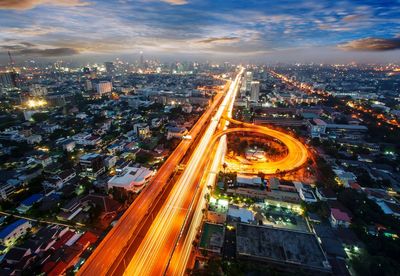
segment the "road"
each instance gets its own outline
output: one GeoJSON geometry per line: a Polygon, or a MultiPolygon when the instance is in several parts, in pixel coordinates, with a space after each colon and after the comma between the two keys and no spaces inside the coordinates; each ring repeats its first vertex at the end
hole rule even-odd
{"type": "Polygon", "coordinates": [[[143,221],[152,211],[152,207],[158,196],[162,193],[164,188],[185,155],[188,151],[193,142],[206,126],[215,110],[221,103],[223,97],[223,93],[218,93],[215,97],[214,101],[193,127],[189,133],[193,138],[190,140],[184,139],[172,153],[158,171],[150,183],[143,190],[121,217],[118,222],[111,230],[97,247],[88,259],[77,273],[79,275],[97,276],[111,274],[115,268],[115,263],[119,260],[123,259],[125,253],[136,238],[143,221]]]}
{"type": "MultiPolygon", "coordinates": [[[[213,139],[210,143],[203,162],[208,165],[204,171],[199,173],[202,177],[199,187],[196,192],[196,195],[193,201],[186,220],[181,230],[179,239],[176,243],[175,249],[171,257],[165,275],[184,275],[187,267],[193,256],[193,242],[198,234],[203,218],[203,209],[206,205],[206,196],[210,191],[207,187],[212,187],[215,183],[221,166],[224,160],[227,148],[227,142],[226,135],[222,135],[217,138],[214,133],[213,139]]],[[[217,132],[226,130],[230,122],[224,118],[231,118],[234,103],[239,87],[239,81],[236,81],[233,85],[233,94],[224,110],[217,129],[217,132]]],[[[239,74],[238,79],[243,74],[243,69],[239,74]]]]}
{"type": "Polygon", "coordinates": [[[181,232],[165,275],[184,275],[189,262],[193,259],[193,247],[192,243],[195,239],[203,218],[203,209],[206,205],[206,201],[205,196],[209,191],[207,187],[211,187],[215,184],[218,173],[223,162],[227,147],[227,142],[226,135],[238,132],[245,132],[256,133],[269,136],[279,140],[287,146],[288,150],[288,155],[280,161],[266,164],[260,164],[260,168],[254,168],[260,171],[264,171],[272,174],[276,173],[277,168],[281,171],[288,171],[293,170],[301,166],[307,161],[308,155],[307,149],[301,142],[287,134],[265,127],[241,122],[232,119],[232,113],[234,101],[238,88],[236,85],[233,98],[224,111],[218,130],[214,135],[209,144],[209,150],[206,155],[206,159],[210,159],[206,172],[204,172],[202,181],[198,190],[187,220],[181,232]],[[227,129],[230,122],[241,127],[227,129]]]}
{"type": "Polygon", "coordinates": [[[151,209],[153,203],[171,176],[174,170],[187,151],[191,140],[184,140],[159,170],[151,184],[144,190],[103,241],[78,273],[82,275],[120,275],[125,266],[118,265],[118,270],[112,269],[112,262],[120,263],[127,251],[132,252],[128,255],[130,260],[126,267],[124,275],[183,275],[192,250],[192,243],[202,219],[202,209],[205,205],[206,187],[214,184],[216,176],[226,151],[226,134],[238,132],[249,132],[267,135],[282,141],[288,147],[288,155],[283,159],[268,165],[272,174],[278,170],[283,171],[292,169],[302,165],[307,159],[307,151],[304,145],[289,135],[269,128],[240,122],[231,119],[233,105],[242,73],[242,69],[230,86],[226,95],[213,103],[213,107],[208,110],[197,123],[190,134],[194,139],[199,134],[199,142],[192,152],[183,172],[173,185],[170,191],[163,199],[158,201],[161,206],[158,213],[151,209]],[[151,215],[153,220],[148,229],[141,229],[142,222],[151,215]],[[227,129],[229,123],[233,123],[239,127],[227,129]],[[137,238],[138,233],[143,230],[143,237],[137,238]],[[215,108],[216,114],[209,120],[215,108]]]}
{"type": "Polygon", "coordinates": [[[80,230],[89,231],[87,230],[93,231],[93,230],[84,225],[82,225],[71,223],[72,224],[48,220],[32,218],[32,217],[22,215],[11,212],[0,211],[0,215],[7,216],[12,216],[18,218],[27,220],[39,223],[47,224],[52,225],[57,225],[72,228],[79,230],[80,230]]]}
{"type": "Polygon", "coordinates": [[[151,225],[128,266],[124,275],[160,275],[164,274],[176,245],[176,242],[182,232],[182,227],[189,213],[196,191],[199,191],[199,183],[201,183],[202,169],[204,165],[210,156],[205,155],[210,147],[210,143],[214,136],[224,112],[229,104],[234,100],[236,93],[236,87],[241,75],[242,71],[232,83],[227,93],[213,118],[210,122],[206,130],[188,162],[183,173],[174,186],[163,206],[151,225]]]}
{"type": "MultiPolygon", "coordinates": [[[[230,169],[240,172],[244,170],[248,172],[252,171],[256,173],[261,172],[265,174],[274,174],[278,172],[288,172],[299,168],[308,160],[308,152],[306,147],[299,141],[295,138],[285,133],[266,127],[242,122],[231,119],[228,120],[236,125],[240,125],[240,127],[232,128],[228,129],[216,134],[215,139],[221,136],[231,133],[246,132],[264,135],[274,138],[282,142],[288,148],[288,154],[283,158],[277,161],[265,163],[262,162],[258,163],[254,163],[250,166],[245,167],[242,165],[238,164],[238,167],[230,167],[230,169]]],[[[234,163],[229,165],[235,165],[234,163]]]]}

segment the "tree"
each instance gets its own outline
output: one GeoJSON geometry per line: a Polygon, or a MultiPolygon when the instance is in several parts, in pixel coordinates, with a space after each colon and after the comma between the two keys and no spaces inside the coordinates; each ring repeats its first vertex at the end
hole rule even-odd
{"type": "Polygon", "coordinates": [[[143,164],[147,164],[148,163],[152,160],[153,156],[149,153],[145,151],[141,151],[136,154],[136,162],[143,164]]]}
{"type": "Polygon", "coordinates": [[[38,123],[48,120],[49,116],[47,113],[36,113],[32,115],[32,119],[36,122],[38,123]]]}

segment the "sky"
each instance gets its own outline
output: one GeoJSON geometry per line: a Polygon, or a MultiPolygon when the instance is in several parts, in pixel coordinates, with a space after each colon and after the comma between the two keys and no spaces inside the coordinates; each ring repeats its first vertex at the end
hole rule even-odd
{"type": "Polygon", "coordinates": [[[102,61],[118,57],[135,60],[141,51],[146,58],[224,61],[255,62],[305,62],[342,63],[346,62],[375,63],[400,62],[400,0],[310,0],[304,1],[294,0],[38,0],[0,0],[0,65],[7,62],[7,51],[11,52],[17,62],[29,59],[59,59],[77,61],[102,61]]]}

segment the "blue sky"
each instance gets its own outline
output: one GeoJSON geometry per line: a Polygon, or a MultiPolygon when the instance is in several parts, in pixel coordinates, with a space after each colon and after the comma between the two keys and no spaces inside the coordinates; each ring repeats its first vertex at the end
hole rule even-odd
{"type": "Polygon", "coordinates": [[[292,62],[302,61],[331,62],[339,61],[380,62],[400,62],[400,0],[335,1],[327,0],[264,0],[118,0],[0,0],[0,60],[9,49],[17,59],[35,58],[96,59],[122,56],[133,56],[142,51],[148,56],[178,58],[209,59],[253,61],[292,62]]]}

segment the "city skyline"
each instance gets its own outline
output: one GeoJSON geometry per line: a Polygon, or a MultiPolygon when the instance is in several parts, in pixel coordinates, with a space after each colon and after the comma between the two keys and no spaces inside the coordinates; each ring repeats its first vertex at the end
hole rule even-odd
{"type": "Polygon", "coordinates": [[[137,58],[142,50],[146,56],[168,60],[181,59],[250,62],[306,62],[341,63],[348,62],[371,63],[399,62],[400,44],[399,1],[364,1],[356,3],[352,1],[326,1],[322,3],[314,0],[306,1],[212,1],[184,0],[96,1],[92,0],[54,1],[40,0],[8,1],[0,1],[1,26],[0,37],[0,64],[8,63],[7,51],[11,52],[17,61],[29,59],[60,59],[83,62],[112,59],[118,57],[130,59],[137,58]]]}

